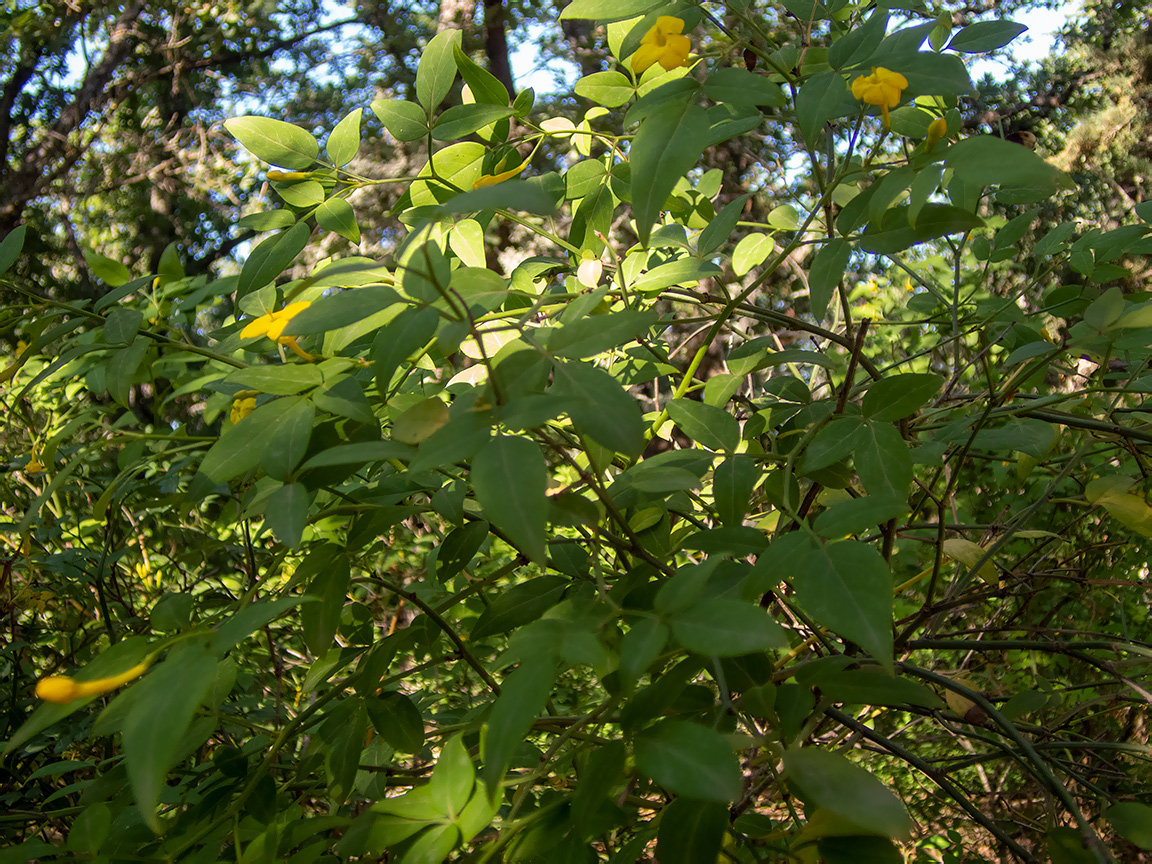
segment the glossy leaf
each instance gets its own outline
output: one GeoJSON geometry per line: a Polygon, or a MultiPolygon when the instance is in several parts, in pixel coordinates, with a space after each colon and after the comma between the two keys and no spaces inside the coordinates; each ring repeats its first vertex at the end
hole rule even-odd
{"type": "Polygon", "coordinates": [[[941,377],[933,373],[908,373],[888,377],[871,384],[862,401],[862,411],[865,416],[877,421],[894,421],[902,419],[910,415],[937,394],[944,383],[941,377]]]}
{"type": "Polygon", "coordinates": [[[530,559],[542,563],[546,558],[545,539],[547,524],[546,488],[547,474],[545,462],[537,445],[529,439],[511,436],[500,436],[487,443],[474,458],[471,475],[476,497],[489,521],[505,532],[508,536],[530,559]]]}
{"type": "Polygon", "coordinates": [[[646,117],[637,131],[628,154],[632,172],[632,207],[638,235],[642,244],[647,244],[651,229],[677,181],[694,166],[709,143],[708,125],[704,108],[689,102],[646,117]]]}
{"type": "Polygon", "coordinates": [[[892,665],[892,575],[887,564],[874,547],[855,541],[844,541],[819,546],[802,556],[802,564],[790,569],[797,597],[802,605],[816,621],[843,637],[857,643],[889,670],[892,665]]]}
{"type": "Polygon", "coordinates": [[[446,97],[456,76],[457,70],[453,49],[462,38],[462,32],[448,27],[436,34],[422,51],[416,75],[415,90],[417,100],[429,112],[434,111],[446,97]]]}
{"type": "Polygon", "coordinates": [[[319,145],[313,136],[298,126],[273,118],[253,116],[225,119],[224,126],[246,149],[263,162],[293,170],[302,170],[311,168],[319,153],[319,145]]]}
{"type": "Polygon", "coordinates": [[[636,738],[635,749],[636,764],[643,773],[668,790],[678,795],[709,802],[724,803],[733,801],[740,795],[741,775],[739,764],[726,738],[715,730],[681,720],[664,720],[645,730],[636,738]]]}
{"type": "Polygon", "coordinates": [[[788,641],[783,628],[758,606],[734,600],[710,599],[692,605],[679,611],[667,619],[676,640],[687,649],[706,656],[732,656],[788,647],[788,641]]]}
{"type": "Polygon", "coordinates": [[[526,660],[504,680],[488,721],[488,727],[483,746],[483,766],[482,775],[489,793],[493,793],[510,764],[515,751],[524,740],[537,717],[543,711],[556,677],[555,663],[551,656],[545,655],[526,660]]]}
{"type": "Polygon", "coordinates": [[[913,825],[903,805],[890,789],[865,769],[851,762],[843,756],[818,747],[805,747],[787,751],[784,755],[784,774],[787,779],[801,788],[806,798],[818,806],[863,829],[860,833],[881,835],[898,839],[907,839],[913,825]]]}
{"type": "Polygon", "coordinates": [[[161,794],[165,788],[164,778],[176,761],[181,740],[193,718],[194,713],[212,685],[216,672],[217,658],[201,645],[190,642],[173,652],[132,689],[128,712],[122,725],[122,741],[129,780],[142,817],[155,833],[162,831],[157,812],[161,794]]]}
{"type": "Polygon", "coordinates": [[[360,147],[361,135],[360,131],[363,108],[356,108],[338,123],[329,136],[325,145],[325,149],[328,157],[337,167],[341,167],[352,161],[356,156],[360,147]]]}

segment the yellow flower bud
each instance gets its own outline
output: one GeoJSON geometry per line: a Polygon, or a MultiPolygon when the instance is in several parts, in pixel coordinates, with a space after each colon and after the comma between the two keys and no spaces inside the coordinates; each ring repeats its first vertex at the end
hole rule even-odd
{"type": "Polygon", "coordinates": [[[925,147],[925,152],[931,152],[936,145],[944,138],[947,133],[947,122],[943,117],[938,117],[931,122],[928,128],[925,147]]]}
{"type": "Polygon", "coordinates": [[[296,171],[286,172],[274,169],[268,171],[266,174],[267,179],[274,182],[302,180],[311,176],[310,172],[304,172],[296,171]]]}
{"type": "Polygon", "coordinates": [[[149,663],[143,662],[118,675],[87,681],[79,681],[67,676],[51,676],[41,679],[36,686],[36,696],[42,700],[59,704],[66,704],[81,698],[86,698],[105,694],[141,676],[149,667],[149,663]]]}

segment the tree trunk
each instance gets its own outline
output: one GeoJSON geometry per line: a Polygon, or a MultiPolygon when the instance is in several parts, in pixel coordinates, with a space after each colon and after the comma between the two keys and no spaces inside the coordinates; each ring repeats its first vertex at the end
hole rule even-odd
{"type": "Polygon", "coordinates": [[[503,0],[484,0],[484,26],[485,48],[489,63],[489,70],[505,87],[511,96],[516,93],[510,62],[510,57],[505,24],[506,18],[503,0]]]}

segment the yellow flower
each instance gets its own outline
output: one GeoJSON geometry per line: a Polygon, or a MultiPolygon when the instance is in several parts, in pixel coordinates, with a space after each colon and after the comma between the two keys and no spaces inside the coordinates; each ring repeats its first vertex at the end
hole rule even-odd
{"type": "MultiPolygon", "coordinates": [[[[526,160],[518,166],[502,172],[491,175],[482,175],[473,183],[473,190],[500,183],[517,175],[525,169],[529,164],[530,160],[526,160]]],[[[506,164],[502,161],[501,165],[506,164]]]]}
{"type": "Polygon", "coordinates": [[[235,424],[251,413],[256,408],[256,395],[258,395],[258,391],[241,391],[235,394],[231,407],[230,416],[231,424],[235,424]]]}
{"type": "Polygon", "coordinates": [[[250,338],[264,335],[273,340],[292,349],[295,353],[307,360],[315,359],[310,355],[300,349],[294,336],[282,336],[284,330],[292,318],[309,307],[311,302],[301,301],[291,304],[279,311],[268,313],[248,323],[241,333],[241,338],[250,338]]]}
{"type": "Polygon", "coordinates": [[[943,117],[938,117],[931,122],[928,128],[926,137],[925,152],[929,152],[944,138],[947,133],[947,122],[943,117]]]}
{"type": "Polygon", "coordinates": [[[62,704],[66,704],[79,699],[105,694],[142,675],[150,666],[145,661],[118,675],[87,681],[79,681],[67,676],[52,676],[41,679],[36,686],[36,696],[44,701],[62,704]]]}
{"type": "Polygon", "coordinates": [[[686,64],[691,51],[690,39],[682,35],[685,21],[673,16],[660,16],[655,24],[643,38],[639,49],[631,57],[631,67],[635,73],[641,74],[657,62],[666,70],[671,70],[686,64]]]}
{"type": "Polygon", "coordinates": [[[853,97],[869,104],[881,107],[885,130],[890,127],[889,109],[896,107],[899,103],[902,91],[908,87],[907,79],[901,74],[882,67],[873,67],[871,75],[858,77],[853,81],[851,89],[853,97]]]}
{"type": "Polygon", "coordinates": [[[41,463],[36,455],[33,455],[23,468],[25,474],[37,474],[45,471],[45,466],[41,463]]]}

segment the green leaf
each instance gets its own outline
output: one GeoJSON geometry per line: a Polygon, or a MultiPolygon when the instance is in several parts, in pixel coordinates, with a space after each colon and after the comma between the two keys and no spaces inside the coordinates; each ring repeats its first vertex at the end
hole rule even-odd
{"type": "Polygon", "coordinates": [[[813,522],[813,530],[825,538],[838,539],[853,534],[859,534],[891,519],[908,515],[908,506],[906,500],[900,497],[885,495],[870,495],[837,502],[819,515],[813,522]]]}
{"type": "Polygon", "coordinates": [[[278,395],[293,395],[322,384],[323,377],[317,366],[301,364],[280,364],[274,365],[254,366],[238,370],[225,378],[223,383],[243,389],[257,390],[263,393],[278,395]]]}
{"type": "Polygon", "coordinates": [[[858,242],[862,250],[879,254],[893,254],[925,241],[949,234],[972,231],[984,227],[984,221],[977,215],[961,208],[943,204],[926,204],[919,210],[914,228],[909,222],[909,207],[904,206],[891,208],[885,211],[878,226],[874,223],[858,242]]]}
{"type": "MultiPolygon", "coordinates": [[[[472,796],[475,784],[475,768],[460,735],[456,735],[444,743],[434,771],[427,787],[427,793],[430,800],[437,804],[442,813],[453,822],[463,810],[472,796]]],[[[423,730],[421,721],[421,739],[423,730]]]]}
{"type": "Polygon", "coordinates": [[[473,521],[455,529],[445,537],[439,548],[436,560],[436,576],[441,582],[445,582],[461,572],[472,560],[489,535],[489,524],[483,521],[473,521]]]}
{"type": "Polygon", "coordinates": [[[103,329],[103,335],[106,342],[111,345],[127,345],[133,342],[143,320],[143,314],[136,309],[128,308],[117,308],[108,313],[103,329]]]}
{"type": "Polygon", "coordinates": [[[281,398],[260,406],[237,424],[227,429],[205,456],[199,470],[215,483],[223,483],[240,474],[253,469],[258,465],[269,437],[283,416],[305,401],[299,397],[281,398]]]}
{"type": "Polygon", "coordinates": [[[835,672],[819,678],[818,685],[823,696],[834,702],[889,706],[913,705],[932,710],[944,708],[942,700],[930,689],[908,678],[895,677],[879,671],[860,669],[835,672]]]}
{"type": "Polygon", "coordinates": [[[510,180],[504,182],[479,188],[452,197],[437,211],[443,214],[468,213],[494,209],[517,210],[540,215],[548,215],[557,209],[558,203],[555,196],[541,185],[530,180],[510,180]]]}
{"type": "Polygon", "coordinates": [[[379,331],[374,340],[372,354],[373,370],[378,390],[383,394],[388,392],[391,381],[398,366],[430,342],[435,333],[441,317],[435,308],[407,308],[379,331]]]}
{"type": "Polygon", "coordinates": [[[626,310],[605,315],[591,315],[551,331],[547,345],[549,353],[560,357],[577,359],[591,357],[630,342],[645,334],[660,318],[660,313],[650,310],[626,310]]]}
{"type": "Polygon", "coordinates": [[[430,397],[413,405],[395,419],[392,429],[392,439],[407,444],[417,444],[425,440],[449,422],[449,409],[443,400],[437,397],[430,397]]]}
{"type": "Polygon", "coordinates": [[[346,199],[339,197],[333,197],[322,202],[316,209],[314,214],[318,225],[323,228],[339,235],[354,244],[359,244],[361,239],[360,230],[353,209],[346,199]]]}
{"type": "Polygon", "coordinates": [[[236,298],[237,302],[250,292],[261,288],[270,283],[293,262],[308,243],[311,231],[306,223],[300,222],[280,233],[266,238],[255,247],[244,262],[237,286],[236,298]]]}
{"type": "Polygon", "coordinates": [[[862,401],[862,412],[865,416],[877,421],[896,421],[909,416],[938,393],[944,382],[942,377],[933,373],[912,373],[887,377],[870,385],[862,401]]]}
{"type": "Polygon", "coordinates": [[[842,115],[844,103],[850,96],[847,83],[839,73],[828,71],[813,76],[805,82],[796,98],[797,121],[804,139],[811,147],[820,149],[821,133],[826,123],[835,118],[842,115]]]}
{"type": "Polygon", "coordinates": [[[865,769],[836,753],[814,746],[786,751],[783,758],[785,777],[803,791],[803,798],[862,829],[859,833],[906,839],[910,835],[912,824],[904,806],[888,787],[865,769]]]}
{"type": "Polygon", "coordinates": [[[417,105],[408,101],[381,98],[373,101],[370,107],[387,130],[398,142],[409,142],[419,140],[428,134],[428,115],[417,105]]]}
{"type": "Polygon", "coordinates": [[[454,49],[462,39],[462,31],[450,28],[442,30],[434,36],[423,50],[416,75],[415,90],[418,102],[430,113],[436,109],[447,95],[456,77],[457,68],[454,56],[454,49]]]}
{"type": "Polygon", "coordinates": [[[880,422],[864,421],[859,427],[854,436],[855,465],[861,481],[868,493],[873,495],[890,494],[896,497],[905,497],[913,478],[913,470],[911,456],[908,446],[894,425],[880,422]]]}
{"type": "MultiPolygon", "coordinates": [[[[262,445],[264,449],[261,459],[261,465],[271,478],[286,481],[305,454],[312,432],[315,416],[315,408],[312,402],[298,397],[289,397],[285,400],[293,403],[267,427],[262,445]]],[[[229,430],[243,429],[243,422],[229,430]]]]}
{"type": "Polygon", "coordinates": [[[179,745],[198,707],[212,686],[216,674],[217,658],[206,650],[204,645],[189,641],[174,651],[130,690],[129,708],[123,723],[121,737],[128,776],[141,816],[157,835],[163,831],[156,811],[161,794],[166,789],[164,778],[176,761],[179,745]]]}
{"type": "Polygon", "coordinates": [[[693,800],[689,798],[677,798],[661,811],[658,831],[656,853],[659,864],[698,864],[702,862],[719,860],[729,820],[728,808],[722,803],[693,800]]]}
{"type": "Polygon", "coordinates": [[[670,401],[665,407],[670,417],[690,439],[712,450],[721,450],[734,451],[740,441],[740,433],[739,424],[735,417],[722,409],[693,400],[681,398],[670,401]]]}
{"type": "Polygon", "coordinates": [[[69,830],[65,847],[72,852],[86,857],[95,855],[107,839],[111,826],[112,817],[109,808],[104,803],[95,803],[86,807],[73,822],[69,830]]]}
{"type": "Polygon", "coordinates": [[[449,107],[442,113],[432,127],[432,136],[435,141],[454,141],[476,132],[484,127],[513,115],[513,109],[506,104],[498,105],[483,103],[474,103],[449,107]]]}
{"type": "Polygon", "coordinates": [[[367,713],[376,732],[390,745],[398,751],[405,753],[417,754],[422,750],[425,736],[424,720],[418,708],[410,698],[401,692],[387,691],[376,697],[365,698],[367,713]]]}
{"type": "Polygon", "coordinates": [[[346,600],[346,596],[350,579],[350,564],[345,556],[337,555],[320,570],[308,585],[308,593],[320,602],[306,604],[301,610],[301,634],[308,649],[317,657],[323,657],[332,646],[346,600]]]}
{"type": "Polygon", "coordinates": [[[742,105],[782,107],[786,102],[780,87],[763,76],[735,67],[720,67],[712,70],[703,84],[703,88],[708,97],[716,102],[725,102],[742,105]]]}
{"type": "Polygon", "coordinates": [[[850,30],[832,45],[828,53],[828,61],[832,68],[839,70],[865,63],[878,48],[886,32],[889,18],[888,9],[879,6],[864,23],[850,30]]]}
{"type": "Polygon", "coordinates": [[[966,183],[978,186],[998,185],[1004,189],[1023,189],[1034,190],[1037,200],[1051,196],[1061,189],[1075,189],[1075,184],[1067,174],[1049,163],[1030,149],[993,135],[978,135],[965,138],[951,146],[945,155],[945,165],[954,170],[954,176],[966,183]]]}
{"type": "Polygon", "coordinates": [[[620,675],[626,683],[633,684],[656,661],[663,649],[670,635],[669,628],[656,617],[639,619],[624,636],[621,643],[620,656],[620,675]]]}
{"type": "Polygon", "coordinates": [[[306,525],[309,505],[309,493],[300,483],[288,483],[273,491],[268,497],[264,506],[264,514],[265,522],[279,541],[292,549],[299,549],[303,531],[306,525]]]}
{"type": "Polygon", "coordinates": [[[869,61],[872,65],[881,66],[904,75],[910,84],[902,93],[902,103],[907,104],[915,97],[923,95],[949,96],[971,94],[975,91],[963,61],[958,56],[933,52],[905,51],[886,53],[883,46],[869,61]]]}
{"type": "Polygon", "coordinates": [[[90,272],[97,279],[113,287],[118,287],[127,283],[131,280],[131,274],[128,268],[121,263],[91,250],[83,249],[83,256],[90,272]]]}
{"type": "Polygon", "coordinates": [[[635,754],[637,767],[654,781],[677,795],[704,801],[724,803],[736,800],[740,795],[742,780],[739,763],[726,738],[714,729],[678,720],[664,720],[646,729],[635,740],[635,754]]]}
{"type": "Polygon", "coordinates": [[[460,74],[469,88],[476,102],[503,106],[507,106],[510,100],[510,96],[505,86],[492,74],[471,60],[463,51],[459,45],[453,42],[453,56],[460,74]]]}
{"type": "Polygon", "coordinates": [[[784,629],[760,607],[740,601],[717,598],[698,602],[666,618],[675,639],[684,647],[701,655],[726,657],[789,647],[784,629]]]}
{"type": "MultiPolygon", "coordinates": [[[[844,541],[819,546],[802,557],[803,564],[792,572],[793,587],[801,604],[816,621],[846,639],[856,642],[886,668],[892,669],[892,574],[887,564],[874,547],[855,541],[844,541]]],[[[766,554],[770,555],[777,540],[766,554]]]]}
{"type": "Polygon", "coordinates": [[[609,108],[620,107],[629,101],[636,93],[636,88],[628,78],[618,71],[613,70],[598,72],[584,76],[575,83],[575,94],[609,108]]]}
{"type": "Polygon", "coordinates": [[[553,366],[555,383],[550,391],[562,400],[563,410],[568,413],[577,429],[602,446],[630,457],[638,456],[645,446],[643,417],[639,406],[634,398],[626,392],[617,380],[606,372],[590,364],[577,362],[562,363],[557,361],[553,366]]]}
{"type": "Polygon", "coordinates": [[[358,153],[361,140],[361,119],[363,112],[363,108],[356,108],[340,121],[330,134],[325,146],[327,156],[336,167],[341,167],[352,161],[358,153]]]}
{"type": "Polygon", "coordinates": [[[313,136],[298,126],[272,118],[253,116],[225,119],[224,126],[245,148],[263,162],[293,170],[304,170],[312,167],[319,153],[319,145],[313,136]]]}
{"type": "Polygon", "coordinates": [[[733,271],[737,277],[742,277],[754,268],[760,266],[774,249],[776,244],[772,236],[760,233],[754,233],[743,236],[738,242],[732,254],[732,265],[733,271]]]}
{"type": "Polygon", "coordinates": [[[295,314],[285,328],[285,335],[300,336],[321,333],[354,324],[392,305],[403,302],[393,289],[382,286],[371,285],[321,297],[306,309],[295,314]]]}
{"type": "Polygon", "coordinates": [[[817,320],[823,319],[827,312],[828,305],[832,298],[849,262],[852,247],[846,240],[836,238],[819,247],[811,263],[808,279],[809,283],[811,312],[817,320]]]}
{"type": "Polygon", "coordinates": [[[26,234],[26,225],[21,224],[8,233],[0,244],[0,274],[6,272],[18,258],[23,246],[26,234]]]}
{"type": "Polygon", "coordinates": [[[697,282],[702,279],[720,275],[722,270],[715,264],[692,257],[684,257],[657,266],[637,277],[630,288],[638,293],[652,295],[674,285],[679,286],[697,282]]]}
{"type": "Polygon", "coordinates": [[[1126,840],[1141,849],[1152,851],[1152,807],[1135,802],[1121,802],[1112,805],[1104,812],[1104,816],[1118,834],[1126,840]]]}
{"type": "Polygon", "coordinates": [[[468,639],[473,641],[490,636],[508,632],[538,619],[548,610],[559,602],[568,583],[563,579],[552,575],[536,578],[503,590],[481,614],[472,629],[468,639]]]}
{"type": "Polygon", "coordinates": [[[413,448],[393,441],[375,441],[339,445],[323,451],[312,457],[301,467],[301,471],[324,467],[355,464],[365,464],[395,459],[411,459],[414,453],[413,448]]]}
{"type": "Polygon", "coordinates": [[[261,600],[245,607],[216,628],[212,644],[212,651],[221,655],[232,649],[243,640],[287,611],[302,603],[314,601],[316,598],[303,595],[261,600]]]}
{"type": "Polygon", "coordinates": [[[735,229],[749,197],[752,193],[746,193],[730,201],[712,220],[701,232],[697,241],[697,252],[700,257],[706,257],[719,248],[727,241],[735,229]]]}
{"type": "Polygon", "coordinates": [[[1003,47],[1028,30],[1027,26],[1004,20],[977,22],[964,27],[953,36],[947,47],[947,49],[967,53],[981,53],[993,51],[1003,47]]]}
{"type": "Polygon", "coordinates": [[[483,742],[483,766],[482,775],[489,794],[493,795],[511,763],[514,753],[523,743],[537,717],[543,712],[556,678],[555,662],[551,656],[545,655],[525,660],[502,683],[500,692],[489,716],[487,732],[483,742]]]}
{"type": "Polygon", "coordinates": [[[665,0],[574,0],[560,13],[559,20],[593,20],[605,23],[623,20],[644,14],[659,6],[665,5],[665,0]]]}
{"type": "Polygon", "coordinates": [[[729,457],[715,468],[713,478],[713,495],[718,517],[723,524],[737,526],[741,524],[751,505],[752,494],[761,476],[761,470],[751,457],[742,454],[729,457]]]}
{"type": "Polygon", "coordinates": [[[647,245],[652,227],[679,179],[695,166],[709,142],[709,127],[705,110],[697,104],[687,102],[680,105],[674,105],[644,118],[634,138],[628,156],[632,171],[632,206],[638,235],[642,244],[647,245]]]}
{"type": "Polygon", "coordinates": [[[543,564],[546,559],[547,499],[547,468],[539,447],[530,439],[512,436],[500,436],[487,443],[474,458],[471,477],[476,496],[488,520],[502,530],[531,560],[543,564]]]}

